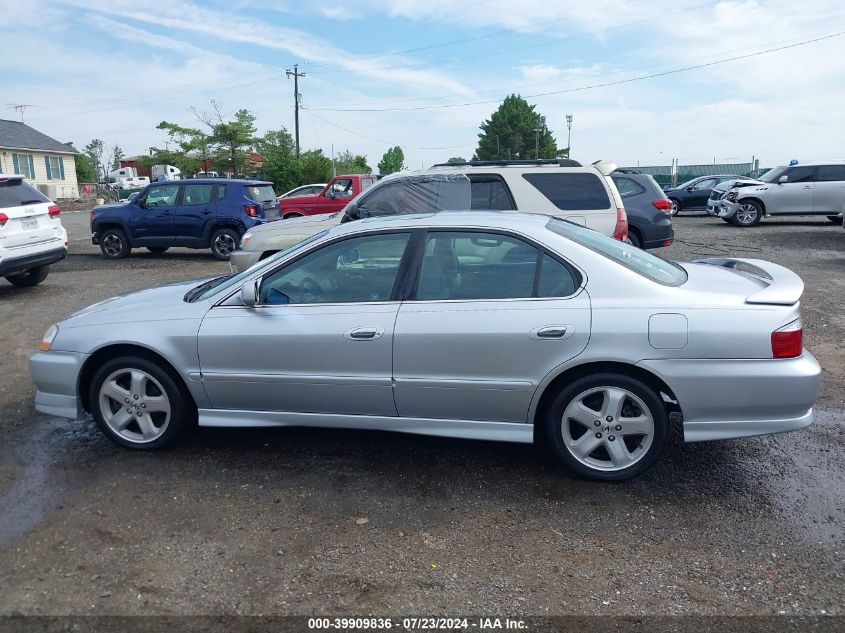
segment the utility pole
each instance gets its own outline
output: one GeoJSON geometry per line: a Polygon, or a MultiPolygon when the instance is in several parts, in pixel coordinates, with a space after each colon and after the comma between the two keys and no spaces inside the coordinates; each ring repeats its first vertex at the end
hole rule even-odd
{"type": "Polygon", "coordinates": [[[571,130],[573,119],[573,115],[568,113],[565,117],[568,131],[567,150],[567,158],[571,158],[571,130]]]}
{"type": "Polygon", "coordinates": [[[298,65],[294,65],[293,71],[288,69],[286,72],[287,77],[294,77],[295,116],[295,137],[296,157],[299,158],[300,154],[299,114],[300,102],[300,94],[298,90],[298,77],[306,77],[306,73],[298,73],[298,65]]]}

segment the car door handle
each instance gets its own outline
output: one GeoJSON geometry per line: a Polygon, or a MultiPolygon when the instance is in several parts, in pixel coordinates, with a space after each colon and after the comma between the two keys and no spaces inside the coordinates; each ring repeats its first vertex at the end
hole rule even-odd
{"type": "Polygon", "coordinates": [[[162,215],[167,216],[171,215],[171,211],[169,210],[164,210],[162,213],[162,215]]]}
{"type": "Polygon", "coordinates": [[[537,338],[546,339],[561,339],[567,334],[567,326],[547,326],[547,327],[543,327],[537,330],[535,334],[537,338]]]}
{"type": "Polygon", "coordinates": [[[356,327],[344,333],[344,337],[348,340],[372,340],[380,338],[384,334],[384,329],[380,327],[356,327]]]}
{"type": "Polygon", "coordinates": [[[202,214],[207,215],[212,213],[213,212],[209,209],[203,209],[201,212],[202,214]]]}

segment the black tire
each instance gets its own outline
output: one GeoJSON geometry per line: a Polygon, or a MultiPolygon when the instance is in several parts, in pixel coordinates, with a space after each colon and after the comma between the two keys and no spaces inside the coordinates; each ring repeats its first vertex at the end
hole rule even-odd
{"type": "Polygon", "coordinates": [[[37,285],[46,279],[50,270],[49,264],[32,268],[22,273],[6,277],[7,281],[18,287],[32,287],[37,285]]]}
{"type": "Polygon", "coordinates": [[[238,246],[240,238],[239,234],[235,230],[228,228],[216,230],[211,237],[210,248],[215,259],[222,261],[228,261],[232,252],[236,250],[238,246]]]}
{"type": "Polygon", "coordinates": [[[290,213],[286,215],[284,215],[282,219],[289,219],[303,217],[303,214],[299,213],[290,213]]]}
{"type": "MultiPolygon", "coordinates": [[[[127,449],[148,451],[162,448],[173,443],[191,424],[195,418],[196,411],[190,398],[179,385],[176,378],[157,364],[142,357],[123,356],[112,359],[103,364],[94,375],[89,388],[89,406],[95,421],[102,432],[115,443],[127,449]],[[170,413],[163,431],[150,441],[139,440],[133,441],[124,437],[110,427],[104,417],[100,400],[100,389],[108,377],[124,370],[140,370],[153,378],[161,386],[160,390],[153,384],[153,395],[156,391],[163,391],[170,403],[170,413]]],[[[122,403],[113,411],[118,412],[126,404],[132,405],[134,414],[138,408],[135,401],[130,398],[130,403],[122,403]]],[[[127,430],[133,433],[131,425],[135,423],[134,418],[127,430]]],[[[152,420],[153,414],[147,414],[152,420]]],[[[155,422],[162,423],[160,418],[155,422]]]]}
{"type": "Polygon", "coordinates": [[[730,224],[732,224],[732,220],[731,218],[727,218],[721,217],[723,218],[719,218],[724,222],[730,224]]]}
{"type": "MultiPolygon", "coordinates": [[[[670,432],[670,423],[668,415],[658,394],[642,381],[623,374],[603,373],[583,377],[566,386],[555,398],[544,421],[546,439],[558,460],[574,473],[584,478],[600,481],[622,481],[633,477],[647,470],[658,460],[666,447],[670,432]],[[622,390],[634,395],[647,408],[653,422],[653,429],[650,442],[644,450],[642,445],[647,442],[647,436],[628,435],[623,439],[624,428],[618,437],[612,434],[619,432],[614,420],[597,420],[600,424],[586,430],[582,436],[602,436],[602,441],[585,459],[598,462],[600,457],[592,457],[602,451],[611,459],[608,449],[612,442],[620,442],[612,446],[622,446],[627,454],[635,457],[630,466],[609,470],[586,464],[575,457],[568,447],[564,438],[563,415],[570,403],[591,389],[608,388],[622,390]]],[[[641,408],[629,395],[622,401],[629,407],[641,408]]],[[[567,432],[572,435],[572,426],[584,429],[579,423],[567,420],[567,432]]]]}
{"type": "Polygon", "coordinates": [[[109,259],[120,259],[127,258],[131,252],[131,246],[124,232],[119,229],[108,229],[101,234],[99,238],[99,243],[103,256],[109,259]]]}
{"type": "Polygon", "coordinates": [[[831,222],[835,224],[839,224],[839,225],[843,224],[843,216],[835,215],[831,215],[826,218],[831,222]]]}
{"type": "Polygon", "coordinates": [[[672,208],[670,212],[670,216],[677,216],[682,209],[682,203],[677,199],[673,198],[669,198],[670,203],[672,204],[672,208]]]}
{"type": "Polygon", "coordinates": [[[742,207],[736,211],[730,221],[737,227],[749,227],[758,225],[762,219],[763,213],[763,209],[761,204],[754,200],[749,200],[741,203],[742,207]],[[753,216],[747,215],[753,212],[753,216]]]}
{"type": "Polygon", "coordinates": [[[147,249],[148,250],[152,253],[157,254],[161,254],[166,252],[169,248],[170,247],[156,246],[148,246],[147,249]]]}
{"type": "Polygon", "coordinates": [[[637,232],[629,228],[628,239],[633,246],[641,249],[643,248],[642,244],[642,240],[637,232]]]}

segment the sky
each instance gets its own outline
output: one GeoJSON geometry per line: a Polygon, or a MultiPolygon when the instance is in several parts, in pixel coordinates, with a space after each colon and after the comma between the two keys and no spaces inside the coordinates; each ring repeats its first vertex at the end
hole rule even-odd
{"type": "Polygon", "coordinates": [[[705,2],[701,0],[572,2],[560,0],[316,0],[197,0],[0,0],[0,118],[20,120],[14,104],[27,104],[25,123],[63,142],[72,141],[79,149],[95,136],[131,155],[165,146],[166,135],[154,127],[163,120],[198,128],[192,109],[209,110],[214,99],[227,114],[246,107],[256,115],[259,133],[282,127],[294,130],[293,81],[284,74],[296,64],[301,72],[301,147],[365,154],[374,168],[388,146],[401,145],[410,169],[473,154],[480,125],[509,93],[520,93],[543,114],[560,147],[567,144],[566,114],[572,114],[572,157],[585,163],[601,159],[624,165],[666,165],[675,157],[682,164],[760,161],[765,167],[797,160],[845,158],[845,3],[835,0],[705,2]]]}

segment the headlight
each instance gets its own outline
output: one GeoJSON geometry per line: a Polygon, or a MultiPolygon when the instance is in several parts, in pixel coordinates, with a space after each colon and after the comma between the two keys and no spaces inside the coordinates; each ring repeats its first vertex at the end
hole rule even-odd
{"type": "Polygon", "coordinates": [[[45,333],[40,344],[40,349],[43,351],[49,351],[53,342],[59,331],[58,325],[52,325],[45,333]]]}
{"type": "Polygon", "coordinates": [[[241,250],[242,249],[250,242],[254,235],[252,231],[247,231],[242,237],[240,245],[241,250]]]}
{"type": "Polygon", "coordinates": [[[731,202],[736,202],[737,198],[737,192],[731,192],[727,194],[727,200],[731,202]]]}

